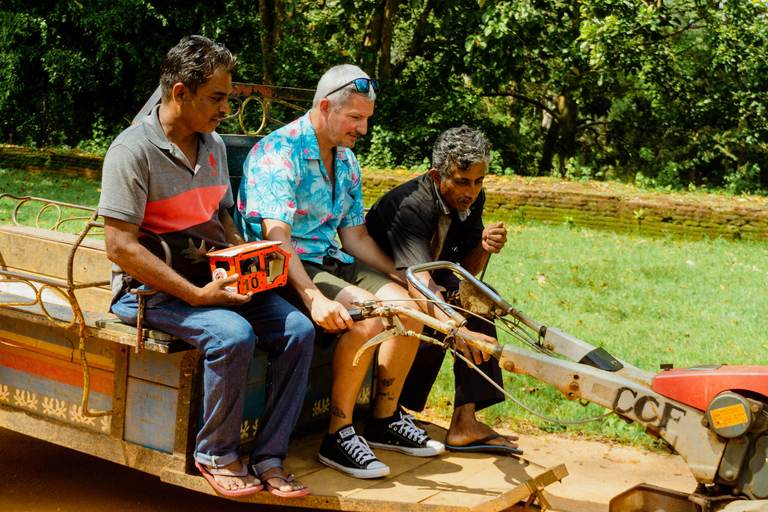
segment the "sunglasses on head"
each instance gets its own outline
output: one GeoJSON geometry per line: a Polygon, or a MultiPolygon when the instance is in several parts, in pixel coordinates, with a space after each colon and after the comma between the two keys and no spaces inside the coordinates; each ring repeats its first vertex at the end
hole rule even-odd
{"type": "Polygon", "coordinates": [[[378,82],[374,79],[368,78],[359,78],[348,82],[327,94],[325,97],[326,98],[332,94],[339,91],[352,84],[354,84],[356,89],[358,93],[367,94],[371,86],[377,95],[380,91],[378,82]]]}

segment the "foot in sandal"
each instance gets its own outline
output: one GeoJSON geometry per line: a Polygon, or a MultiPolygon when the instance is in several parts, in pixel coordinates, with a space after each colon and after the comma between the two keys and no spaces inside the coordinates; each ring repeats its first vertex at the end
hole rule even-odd
{"type": "Polygon", "coordinates": [[[262,483],[256,478],[249,473],[245,464],[239,460],[237,460],[225,466],[217,468],[207,466],[195,461],[196,466],[217,492],[226,496],[242,496],[254,493],[260,491],[263,487],[262,483]]]}
{"type": "Polygon", "coordinates": [[[289,498],[303,496],[309,493],[310,489],[294,479],[293,475],[286,475],[284,471],[281,467],[274,467],[262,473],[259,477],[268,491],[273,494],[280,497],[289,498]]]}

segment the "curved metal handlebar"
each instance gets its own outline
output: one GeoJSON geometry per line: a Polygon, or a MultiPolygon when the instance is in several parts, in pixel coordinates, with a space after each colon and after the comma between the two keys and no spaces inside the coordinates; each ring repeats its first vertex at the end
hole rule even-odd
{"type": "Polygon", "coordinates": [[[437,261],[411,266],[406,271],[406,279],[422,294],[433,301],[440,309],[460,326],[465,324],[466,320],[452,308],[439,299],[436,295],[415,277],[415,273],[440,269],[447,269],[460,275],[475,286],[503,310],[542,336],[546,328],[513,307],[495,291],[458,264],[446,261],[437,261]]]}
{"type": "MultiPolygon", "coordinates": [[[[497,293],[458,264],[446,261],[437,261],[411,266],[406,271],[406,278],[417,290],[430,299],[436,302],[438,307],[449,316],[453,319],[456,316],[466,322],[455,310],[440,300],[437,296],[415,277],[414,273],[443,269],[450,270],[460,275],[472,283],[477,287],[507,313],[511,313],[514,308],[497,293]]],[[[463,326],[463,323],[456,323],[463,326]]]]}
{"type": "MultiPolygon", "coordinates": [[[[491,344],[468,333],[459,331],[455,325],[438,320],[420,311],[405,306],[389,304],[368,309],[358,309],[349,311],[355,320],[376,317],[387,318],[393,318],[400,315],[409,317],[436,331],[459,337],[468,344],[488,354],[497,359],[501,357],[503,347],[491,344]]],[[[394,336],[411,336],[421,339],[428,339],[412,331],[404,330],[402,323],[395,321],[393,325],[364,344],[357,352],[354,358],[353,366],[356,366],[362,353],[394,336]]]]}

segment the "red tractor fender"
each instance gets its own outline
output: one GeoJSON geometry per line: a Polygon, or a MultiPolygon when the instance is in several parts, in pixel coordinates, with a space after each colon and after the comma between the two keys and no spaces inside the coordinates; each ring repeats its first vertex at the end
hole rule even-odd
{"type": "Polygon", "coordinates": [[[707,365],[687,368],[679,368],[663,371],[655,376],[652,383],[652,390],[664,396],[700,410],[705,411],[713,399],[721,392],[728,391],[740,392],[749,398],[759,398],[768,402],[768,366],[745,366],[707,365]]]}

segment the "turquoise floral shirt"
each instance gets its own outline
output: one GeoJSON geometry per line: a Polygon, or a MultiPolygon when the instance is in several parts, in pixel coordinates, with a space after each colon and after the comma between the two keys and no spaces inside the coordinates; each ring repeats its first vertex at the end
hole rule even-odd
{"type": "Polygon", "coordinates": [[[244,174],[238,194],[236,217],[239,227],[249,241],[263,239],[261,224],[263,218],[283,221],[291,226],[291,242],[300,259],[321,263],[326,255],[346,263],[351,263],[353,258],[342,251],[336,237],[338,228],[364,224],[364,212],[360,167],[353,153],[348,148],[337,147],[335,153],[335,186],[332,192],[329,178],[322,161],[316,135],[308,114],[270,134],[255,145],[244,163],[244,174]]]}

